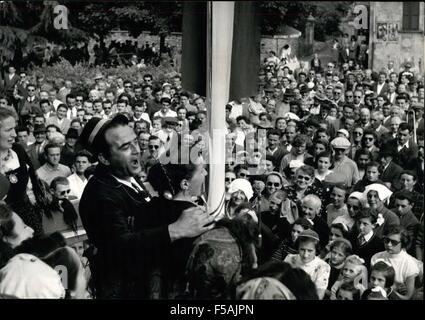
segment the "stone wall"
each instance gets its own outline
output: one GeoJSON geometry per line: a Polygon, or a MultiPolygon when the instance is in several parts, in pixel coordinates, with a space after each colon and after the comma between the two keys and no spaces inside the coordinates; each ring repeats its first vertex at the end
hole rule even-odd
{"type": "Polygon", "coordinates": [[[377,70],[386,66],[389,60],[393,60],[395,65],[396,70],[402,68],[403,64],[408,61],[412,63],[413,71],[424,73],[425,46],[424,35],[424,2],[420,2],[419,32],[406,32],[402,30],[403,22],[402,24],[403,2],[373,2],[371,5],[371,37],[373,53],[372,62],[372,67],[377,70]],[[378,23],[384,23],[386,22],[398,24],[398,37],[397,41],[384,41],[378,38],[378,23]]]}

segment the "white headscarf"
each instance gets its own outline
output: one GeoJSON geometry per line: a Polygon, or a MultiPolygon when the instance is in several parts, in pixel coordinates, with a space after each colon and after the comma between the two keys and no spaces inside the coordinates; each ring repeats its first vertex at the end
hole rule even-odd
{"type": "Polygon", "coordinates": [[[240,179],[235,179],[229,186],[228,193],[232,194],[238,191],[242,191],[245,195],[246,196],[248,201],[251,199],[254,193],[251,185],[249,181],[245,179],[242,179],[238,178],[240,179]]]}

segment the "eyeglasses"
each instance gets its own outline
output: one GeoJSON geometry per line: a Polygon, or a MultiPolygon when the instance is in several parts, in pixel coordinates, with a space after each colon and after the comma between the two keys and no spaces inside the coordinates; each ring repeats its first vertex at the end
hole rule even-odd
{"type": "Polygon", "coordinates": [[[149,149],[159,149],[159,145],[149,145],[149,147],[148,145],[149,149]]]}
{"type": "Polygon", "coordinates": [[[82,99],[76,99],[77,102],[82,102],[84,100],[82,99]]]}
{"type": "Polygon", "coordinates": [[[275,183],[271,182],[267,182],[267,186],[272,187],[272,186],[278,188],[282,185],[281,184],[276,182],[275,183]]]}
{"type": "Polygon", "coordinates": [[[365,137],[364,140],[367,141],[372,141],[375,139],[373,138],[365,137]]]}
{"type": "Polygon", "coordinates": [[[61,191],[60,194],[61,196],[65,196],[66,194],[70,194],[71,190],[69,189],[67,190],[61,191]]]}
{"type": "Polygon", "coordinates": [[[235,180],[234,178],[230,178],[226,177],[225,180],[225,182],[231,182],[235,180]]]}
{"type": "Polygon", "coordinates": [[[301,175],[297,176],[298,181],[299,180],[303,179],[301,180],[310,181],[311,179],[311,177],[307,176],[299,176],[301,175]]]}
{"type": "Polygon", "coordinates": [[[401,241],[394,240],[389,238],[384,238],[384,243],[387,244],[391,243],[392,246],[398,246],[396,245],[400,244],[401,241]]]}
{"type": "Polygon", "coordinates": [[[340,153],[345,152],[345,149],[342,149],[336,148],[335,149],[334,148],[335,152],[342,152],[340,153]]]}

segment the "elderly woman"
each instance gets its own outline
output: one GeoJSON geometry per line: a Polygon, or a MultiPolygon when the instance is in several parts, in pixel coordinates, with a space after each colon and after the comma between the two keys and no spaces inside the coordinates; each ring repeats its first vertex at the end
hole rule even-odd
{"type": "Polygon", "coordinates": [[[298,168],[295,172],[293,179],[293,185],[287,188],[288,198],[297,204],[298,210],[300,213],[301,209],[301,201],[305,196],[309,194],[313,194],[317,196],[322,200],[324,196],[323,189],[314,184],[315,181],[314,168],[310,166],[305,165],[298,168]]]}
{"type": "Polygon", "coordinates": [[[228,190],[228,194],[230,194],[230,200],[226,203],[225,217],[232,220],[235,216],[236,210],[241,204],[248,202],[252,197],[254,193],[252,187],[250,183],[247,179],[243,179],[239,178],[230,183],[228,190]]]}

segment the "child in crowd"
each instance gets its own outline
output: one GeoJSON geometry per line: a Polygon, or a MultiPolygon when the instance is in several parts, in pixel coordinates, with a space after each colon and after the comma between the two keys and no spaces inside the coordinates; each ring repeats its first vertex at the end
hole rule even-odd
{"type": "Polygon", "coordinates": [[[325,258],[329,253],[331,249],[330,248],[333,242],[338,239],[348,239],[348,227],[342,223],[335,223],[331,225],[330,229],[329,238],[329,242],[323,249],[320,255],[321,258],[325,258]]]}
{"type": "Polygon", "coordinates": [[[298,238],[297,241],[298,254],[288,254],[284,261],[288,263],[294,268],[300,268],[310,275],[311,279],[315,283],[317,292],[319,299],[323,299],[327,288],[330,274],[330,266],[324,261],[318,257],[320,239],[318,234],[312,230],[306,230],[301,233],[298,238]]]}
{"type": "Polygon", "coordinates": [[[367,289],[362,285],[367,283],[367,271],[364,265],[365,261],[361,258],[356,255],[352,255],[347,257],[342,268],[340,275],[340,279],[335,282],[331,289],[331,295],[330,300],[336,300],[337,298],[336,294],[340,286],[344,283],[352,283],[355,288],[360,290],[361,294],[367,289]]]}
{"type": "Polygon", "coordinates": [[[362,298],[364,300],[370,299],[370,294],[377,288],[384,289],[382,295],[389,300],[400,300],[399,296],[393,291],[393,288],[395,276],[395,271],[391,264],[383,260],[378,260],[371,268],[370,278],[369,285],[370,289],[367,290],[363,293],[362,298]]]}
{"type": "Polygon", "coordinates": [[[328,286],[327,290],[326,295],[329,299],[331,293],[331,289],[334,284],[337,280],[340,274],[341,270],[344,265],[346,259],[352,252],[352,246],[350,242],[345,239],[341,238],[333,241],[330,246],[330,251],[324,259],[324,261],[328,263],[331,268],[328,286]]]}
{"type": "Polygon", "coordinates": [[[332,203],[330,204],[326,207],[327,217],[327,222],[328,226],[332,226],[331,225],[336,218],[340,216],[348,215],[346,204],[345,205],[346,193],[347,193],[346,188],[344,185],[335,185],[332,189],[330,196],[332,203]]]}
{"type": "Polygon", "coordinates": [[[360,295],[361,297],[360,291],[359,289],[355,287],[352,283],[348,282],[347,283],[343,283],[339,288],[336,294],[336,300],[360,300],[360,295]]]}
{"type": "Polygon", "coordinates": [[[369,268],[371,258],[375,254],[383,250],[383,244],[380,238],[377,237],[375,233],[375,226],[377,219],[376,214],[373,209],[365,208],[358,214],[357,219],[357,223],[358,233],[355,237],[351,242],[353,245],[353,253],[356,254],[365,260],[367,268],[369,268]]]}
{"type": "Polygon", "coordinates": [[[280,244],[278,248],[274,253],[271,259],[280,262],[284,260],[288,254],[297,254],[296,241],[300,233],[313,227],[312,223],[306,218],[299,218],[293,223],[290,235],[285,238],[280,244]]]}

